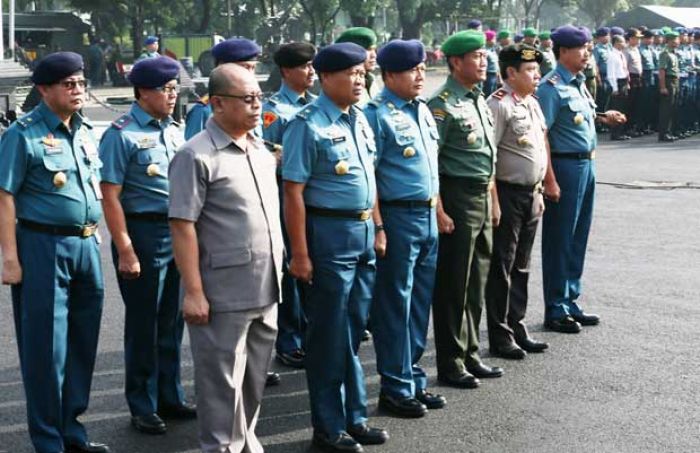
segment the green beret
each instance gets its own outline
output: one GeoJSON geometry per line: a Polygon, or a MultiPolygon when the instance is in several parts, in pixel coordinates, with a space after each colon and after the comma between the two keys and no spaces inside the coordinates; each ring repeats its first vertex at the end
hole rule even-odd
{"type": "Polygon", "coordinates": [[[672,31],[671,27],[667,26],[663,26],[665,27],[661,27],[663,28],[661,29],[664,34],[664,35],[669,32],[672,31]]]}
{"type": "Polygon", "coordinates": [[[681,35],[677,32],[672,30],[665,32],[664,37],[667,39],[671,39],[679,37],[681,35]]]}
{"type": "Polygon", "coordinates": [[[365,27],[353,27],[347,29],[336,39],[335,43],[351,42],[359,45],[367,50],[376,47],[377,41],[377,37],[374,31],[365,27]]]}
{"type": "Polygon", "coordinates": [[[526,27],[522,32],[524,37],[537,37],[537,31],[535,28],[531,27],[526,27]]]}
{"type": "Polygon", "coordinates": [[[502,29],[498,32],[497,37],[498,40],[509,38],[510,38],[512,33],[510,30],[506,29],[502,29]]]}
{"type": "Polygon", "coordinates": [[[441,49],[446,56],[459,56],[476,50],[484,47],[486,39],[483,32],[475,30],[464,30],[456,33],[447,38],[447,40],[442,44],[441,49]]]}
{"type": "Polygon", "coordinates": [[[547,40],[551,39],[551,32],[548,31],[544,31],[539,34],[539,39],[542,40],[547,40]]]}

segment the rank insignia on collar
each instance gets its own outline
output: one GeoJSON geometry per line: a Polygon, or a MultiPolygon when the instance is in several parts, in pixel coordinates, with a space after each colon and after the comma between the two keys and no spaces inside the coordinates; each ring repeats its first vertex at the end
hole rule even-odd
{"type": "Polygon", "coordinates": [[[278,119],[278,117],[274,112],[270,111],[265,111],[263,114],[263,124],[264,128],[267,128],[272,124],[278,119]]]}
{"type": "Polygon", "coordinates": [[[42,139],[42,142],[46,147],[51,148],[56,148],[60,146],[61,142],[61,140],[54,137],[52,133],[48,133],[47,136],[42,139]]]}

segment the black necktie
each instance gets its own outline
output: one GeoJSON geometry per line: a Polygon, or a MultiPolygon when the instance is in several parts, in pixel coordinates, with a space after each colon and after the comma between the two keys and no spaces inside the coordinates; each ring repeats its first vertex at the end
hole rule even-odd
{"type": "Polygon", "coordinates": [[[308,103],[307,99],[303,96],[300,96],[298,100],[298,103],[302,105],[304,105],[308,104],[308,103]]]}

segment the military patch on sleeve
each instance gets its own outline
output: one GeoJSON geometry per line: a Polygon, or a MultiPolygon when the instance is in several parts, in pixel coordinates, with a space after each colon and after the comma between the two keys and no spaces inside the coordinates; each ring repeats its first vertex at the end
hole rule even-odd
{"type": "Polygon", "coordinates": [[[447,114],[444,110],[435,108],[435,109],[430,110],[433,116],[436,121],[443,121],[447,115],[447,114]]]}
{"type": "Polygon", "coordinates": [[[267,128],[272,124],[278,119],[278,115],[271,111],[265,111],[263,114],[263,124],[264,128],[267,128]]]}

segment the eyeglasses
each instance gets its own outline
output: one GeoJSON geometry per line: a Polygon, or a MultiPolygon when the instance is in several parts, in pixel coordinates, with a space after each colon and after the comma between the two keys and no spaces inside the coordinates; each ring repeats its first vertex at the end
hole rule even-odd
{"type": "Polygon", "coordinates": [[[87,81],[84,79],[80,80],[65,80],[58,82],[64,89],[73,91],[76,87],[80,86],[79,87],[84,89],[87,85],[87,81]]]}
{"type": "Polygon", "coordinates": [[[173,94],[179,94],[181,90],[181,88],[178,84],[174,86],[167,86],[157,87],[156,90],[168,95],[173,94]]]}
{"type": "Polygon", "coordinates": [[[215,94],[212,96],[217,96],[222,97],[238,99],[242,100],[245,104],[252,104],[256,99],[258,102],[262,102],[264,98],[264,94],[260,92],[260,93],[244,95],[219,94],[215,94]]]}

